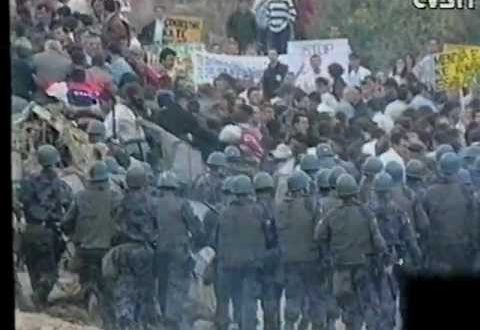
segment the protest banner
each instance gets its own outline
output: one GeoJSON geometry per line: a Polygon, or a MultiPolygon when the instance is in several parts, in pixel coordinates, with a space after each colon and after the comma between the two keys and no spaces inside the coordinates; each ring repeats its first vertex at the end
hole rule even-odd
{"type": "MultiPolygon", "coordinates": [[[[237,79],[259,82],[269,62],[268,57],[264,56],[245,56],[223,55],[212,54],[203,52],[195,52],[193,58],[194,70],[194,81],[196,85],[207,83],[212,83],[215,78],[221,73],[226,73],[237,79]]],[[[335,62],[340,64],[346,69],[348,65],[348,57],[351,51],[348,41],[348,39],[326,39],[324,40],[299,41],[289,42],[288,54],[280,56],[279,60],[289,66],[289,71],[295,74],[305,65],[308,65],[311,54],[319,54],[322,58],[322,71],[327,72],[328,65],[335,62]]]]}
{"type": "Polygon", "coordinates": [[[168,44],[173,43],[198,43],[202,41],[203,30],[204,28],[204,23],[201,18],[186,16],[171,16],[166,19],[165,25],[164,36],[164,42],[168,44]]]}
{"type": "Polygon", "coordinates": [[[292,41],[288,42],[288,48],[289,64],[300,63],[307,65],[312,55],[316,54],[321,56],[322,62],[322,66],[321,68],[323,72],[327,72],[328,65],[335,63],[339,63],[346,71],[349,61],[348,57],[351,52],[351,50],[348,39],[322,39],[320,40],[314,40],[292,41]]]}
{"type": "Polygon", "coordinates": [[[461,45],[447,45],[445,48],[445,52],[439,54],[435,57],[435,61],[437,86],[445,90],[453,90],[468,87],[472,84],[480,73],[480,47],[461,45]]]}
{"type": "Polygon", "coordinates": [[[237,79],[244,80],[252,80],[256,82],[260,81],[264,71],[268,64],[268,58],[264,56],[247,56],[225,55],[220,55],[203,52],[195,52],[193,56],[194,78],[195,85],[210,83],[213,83],[214,79],[222,73],[226,73],[237,79]]]}

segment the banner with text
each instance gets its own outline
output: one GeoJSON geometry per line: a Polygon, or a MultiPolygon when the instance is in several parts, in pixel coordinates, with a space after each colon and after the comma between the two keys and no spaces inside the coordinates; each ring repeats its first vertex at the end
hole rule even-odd
{"type": "Polygon", "coordinates": [[[312,40],[292,41],[288,42],[288,55],[290,59],[290,63],[296,63],[295,67],[296,69],[299,63],[307,66],[312,55],[316,54],[321,56],[322,64],[321,68],[323,72],[327,72],[328,65],[336,62],[341,65],[346,71],[348,67],[349,61],[348,57],[351,52],[351,50],[348,39],[322,39],[320,40],[312,40]]]}
{"type": "MultiPolygon", "coordinates": [[[[194,81],[196,85],[210,83],[221,73],[226,73],[237,79],[244,80],[252,80],[255,82],[259,82],[269,62],[268,57],[264,56],[249,56],[221,55],[202,52],[195,52],[193,56],[194,75],[194,81]]],[[[280,55],[279,60],[289,66],[289,71],[295,74],[305,65],[308,65],[311,54],[319,54],[322,58],[322,70],[327,73],[327,66],[332,63],[336,62],[342,65],[346,69],[348,65],[348,56],[351,50],[347,39],[327,39],[323,40],[301,41],[289,42],[289,51],[287,55],[280,55]]]]}
{"type": "Polygon", "coordinates": [[[164,35],[164,39],[166,43],[200,43],[202,40],[203,31],[204,27],[204,23],[201,18],[186,16],[171,16],[166,19],[165,26],[164,35]]]}
{"type": "Polygon", "coordinates": [[[444,52],[435,57],[435,61],[437,81],[437,86],[445,90],[457,90],[464,87],[470,87],[471,85],[480,74],[480,47],[464,45],[447,45],[444,52]]]}

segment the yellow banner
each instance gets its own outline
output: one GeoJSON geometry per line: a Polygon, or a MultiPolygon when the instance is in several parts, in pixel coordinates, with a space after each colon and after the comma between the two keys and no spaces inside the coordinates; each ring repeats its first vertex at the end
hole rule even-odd
{"type": "Polygon", "coordinates": [[[202,41],[203,30],[204,28],[204,23],[202,19],[196,17],[184,16],[171,16],[167,18],[165,25],[164,37],[165,43],[198,43],[202,41]]]}
{"type": "Polygon", "coordinates": [[[471,45],[457,44],[445,44],[444,47],[444,52],[457,51],[457,50],[468,49],[480,49],[480,46],[471,45]]]}
{"type": "Polygon", "coordinates": [[[441,88],[447,90],[457,90],[465,87],[469,87],[480,73],[480,47],[464,45],[446,45],[445,51],[436,57],[436,63],[437,85],[441,88]]]}

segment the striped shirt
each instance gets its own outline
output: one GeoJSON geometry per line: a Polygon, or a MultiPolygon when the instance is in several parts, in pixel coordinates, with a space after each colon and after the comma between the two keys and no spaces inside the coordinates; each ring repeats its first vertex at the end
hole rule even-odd
{"type": "Polygon", "coordinates": [[[289,21],[294,22],[297,14],[295,7],[292,0],[272,0],[268,3],[267,7],[268,27],[271,32],[278,33],[282,31],[288,27],[289,21]]]}

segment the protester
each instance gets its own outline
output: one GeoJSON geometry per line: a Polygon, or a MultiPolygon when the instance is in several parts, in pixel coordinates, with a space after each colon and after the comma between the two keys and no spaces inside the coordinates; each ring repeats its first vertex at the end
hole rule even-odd
{"type": "Polygon", "coordinates": [[[291,0],[269,0],[267,4],[268,29],[267,40],[268,47],[276,50],[278,54],[285,54],[287,51],[287,44],[290,39],[292,31],[291,25],[295,23],[297,13],[294,4],[291,0]]]}
{"type": "Polygon", "coordinates": [[[361,83],[367,76],[371,75],[371,71],[361,65],[361,58],[355,53],[349,54],[349,64],[347,73],[346,78],[346,82],[349,86],[354,87],[360,87],[361,83]]]}
{"type": "Polygon", "coordinates": [[[270,49],[268,53],[269,60],[270,62],[267,68],[264,72],[262,80],[263,88],[263,94],[266,100],[270,100],[276,95],[277,91],[280,87],[284,80],[288,72],[288,66],[280,62],[278,58],[278,52],[274,49],[270,49]]]}
{"type": "Polygon", "coordinates": [[[248,47],[255,44],[256,38],[256,22],[254,14],[250,11],[249,5],[250,5],[248,0],[238,0],[238,7],[235,12],[232,13],[227,21],[226,32],[227,30],[227,37],[232,38],[236,40],[238,44],[240,54],[245,54],[248,47]]]}

